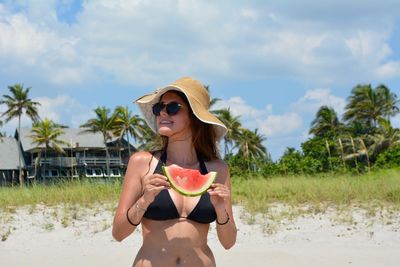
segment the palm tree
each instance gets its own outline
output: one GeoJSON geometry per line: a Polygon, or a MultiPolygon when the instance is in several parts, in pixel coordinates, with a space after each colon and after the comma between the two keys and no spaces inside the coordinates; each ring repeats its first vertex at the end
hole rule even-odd
{"type": "Polygon", "coordinates": [[[390,117],[393,117],[397,115],[400,111],[398,106],[397,105],[399,102],[395,93],[390,92],[389,88],[388,88],[384,85],[379,85],[376,89],[376,91],[382,104],[383,108],[383,112],[386,116],[386,120],[390,120],[390,117]]]}
{"type": "Polygon", "coordinates": [[[25,113],[29,118],[35,122],[38,121],[39,117],[37,107],[41,104],[31,100],[28,96],[31,87],[24,89],[23,85],[19,84],[16,84],[12,86],[7,86],[12,95],[3,95],[3,99],[0,100],[0,104],[4,104],[7,106],[7,110],[0,116],[7,118],[5,120],[6,123],[14,118],[18,118],[18,137],[19,169],[19,177],[20,185],[23,186],[24,184],[24,178],[22,174],[21,162],[22,156],[21,149],[21,141],[20,137],[21,131],[21,116],[25,113]]]}
{"type": "Polygon", "coordinates": [[[339,150],[340,150],[342,162],[343,170],[345,170],[346,166],[344,157],[345,157],[343,144],[342,139],[340,136],[338,139],[339,150]]]}
{"type": "Polygon", "coordinates": [[[266,139],[266,137],[258,132],[258,128],[253,131],[250,130],[245,128],[241,128],[241,137],[239,141],[238,139],[238,154],[242,156],[246,159],[248,164],[248,168],[250,168],[249,163],[251,159],[265,159],[267,155],[267,153],[266,149],[262,144],[266,139]]]}
{"type": "Polygon", "coordinates": [[[115,125],[113,130],[113,134],[119,138],[119,141],[125,135],[127,139],[128,145],[128,149],[129,155],[131,154],[129,136],[132,136],[135,142],[140,138],[143,131],[144,131],[142,126],[144,123],[143,119],[137,115],[133,115],[131,111],[129,111],[128,107],[118,106],[116,107],[115,114],[116,112],[115,125]]]}
{"type": "MultiPolygon", "coordinates": [[[[215,106],[216,103],[222,99],[218,98],[211,98],[210,86],[208,85],[204,85],[205,88],[208,92],[210,96],[210,100],[209,109],[210,109],[214,106],[215,106]]],[[[213,113],[214,113],[212,109],[210,112],[213,113]]]]}
{"type": "Polygon", "coordinates": [[[163,146],[163,142],[161,137],[157,134],[147,125],[145,121],[140,122],[141,135],[139,141],[140,145],[138,147],[139,150],[152,151],[161,149],[163,146]]]}
{"type": "Polygon", "coordinates": [[[348,99],[348,103],[346,106],[346,111],[343,116],[344,121],[353,122],[357,121],[361,123],[366,127],[369,128],[369,134],[376,128],[379,119],[388,119],[399,112],[399,108],[396,106],[398,101],[397,96],[393,93],[385,86],[381,85],[374,89],[369,85],[359,85],[352,89],[351,95],[348,99]]]}
{"type": "Polygon", "coordinates": [[[316,114],[315,119],[311,123],[311,127],[308,134],[313,134],[318,137],[336,136],[340,133],[342,128],[342,124],[339,120],[336,112],[333,108],[324,105],[320,107],[316,114]]]}
{"type": "Polygon", "coordinates": [[[109,164],[110,157],[108,148],[107,143],[112,138],[115,125],[116,113],[110,114],[110,109],[107,108],[103,106],[94,109],[95,115],[96,113],[96,118],[90,119],[79,127],[87,129],[82,130],[81,133],[102,133],[106,154],[106,158],[107,178],[110,173],[110,162],[109,164]]]}
{"type": "Polygon", "coordinates": [[[361,155],[365,155],[367,160],[368,167],[368,171],[370,171],[370,159],[367,147],[365,144],[364,140],[362,138],[358,138],[361,148],[359,151],[359,152],[361,155]]]}
{"type": "Polygon", "coordinates": [[[390,121],[385,119],[380,119],[379,122],[379,128],[378,132],[371,136],[370,136],[372,140],[372,143],[369,149],[374,156],[386,150],[395,145],[400,144],[400,129],[398,128],[393,128],[391,125],[390,121]]]}
{"type": "Polygon", "coordinates": [[[345,160],[346,161],[354,161],[357,173],[358,171],[359,173],[359,160],[365,158],[367,162],[368,171],[370,168],[370,158],[368,152],[368,150],[363,138],[361,137],[353,138],[351,135],[347,136],[343,135],[342,138],[339,138],[340,142],[340,149],[341,149],[343,164],[345,160]]]}
{"type": "MultiPolygon", "coordinates": [[[[68,143],[57,138],[64,133],[63,129],[65,126],[56,123],[46,118],[44,120],[36,122],[33,124],[30,137],[32,138],[34,144],[35,144],[39,147],[44,145],[45,162],[47,159],[47,152],[50,147],[55,151],[59,153],[65,153],[65,152],[61,145],[67,145],[68,143]]],[[[40,160],[40,155],[42,151],[40,151],[38,158],[38,163],[40,160]]],[[[46,170],[46,162],[44,165],[44,174],[46,170]]]]}
{"type": "Polygon", "coordinates": [[[325,146],[327,150],[328,154],[328,158],[329,164],[331,171],[333,171],[332,158],[331,152],[330,145],[327,139],[325,139],[325,146]]]}
{"type": "Polygon", "coordinates": [[[214,113],[224,124],[227,128],[227,133],[224,137],[224,151],[225,155],[232,152],[232,149],[237,142],[238,142],[241,137],[240,135],[241,133],[241,124],[239,120],[240,116],[233,116],[231,112],[230,113],[230,108],[223,108],[225,109],[215,110],[214,113]],[[228,148],[230,147],[231,149],[228,148]]]}

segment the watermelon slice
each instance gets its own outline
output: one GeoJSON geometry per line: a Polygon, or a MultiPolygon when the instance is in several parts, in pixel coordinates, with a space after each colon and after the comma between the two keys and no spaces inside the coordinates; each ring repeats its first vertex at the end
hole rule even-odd
{"type": "Polygon", "coordinates": [[[168,179],[172,188],[179,192],[181,194],[187,196],[197,196],[203,194],[212,185],[216,178],[218,172],[210,172],[204,175],[201,174],[199,170],[191,169],[187,169],[180,167],[176,165],[172,165],[168,166],[163,166],[162,168],[165,175],[168,179]]]}

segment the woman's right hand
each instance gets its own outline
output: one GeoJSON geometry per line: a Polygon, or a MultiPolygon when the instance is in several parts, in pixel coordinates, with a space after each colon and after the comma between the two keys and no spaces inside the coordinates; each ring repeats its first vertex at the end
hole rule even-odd
{"type": "Polygon", "coordinates": [[[147,206],[151,204],[154,200],[157,195],[164,189],[169,189],[170,185],[166,176],[159,174],[149,174],[144,177],[142,181],[143,195],[144,202],[145,202],[147,206]]]}

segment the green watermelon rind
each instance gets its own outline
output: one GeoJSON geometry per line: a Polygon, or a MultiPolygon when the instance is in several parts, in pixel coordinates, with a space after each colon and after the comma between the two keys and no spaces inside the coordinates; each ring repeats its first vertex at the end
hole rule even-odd
{"type": "Polygon", "coordinates": [[[211,186],[214,182],[216,178],[218,173],[213,171],[210,172],[206,175],[211,175],[211,178],[207,184],[205,185],[203,190],[197,192],[193,192],[187,191],[183,189],[178,187],[170,176],[166,168],[166,166],[162,166],[162,170],[164,174],[167,178],[172,188],[181,194],[185,196],[190,196],[192,197],[201,195],[207,191],[211,186]]]}

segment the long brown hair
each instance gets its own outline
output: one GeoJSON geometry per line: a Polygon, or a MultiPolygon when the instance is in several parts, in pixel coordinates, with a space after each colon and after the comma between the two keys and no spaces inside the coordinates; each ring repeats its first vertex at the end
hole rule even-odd
{"type": "MultiPolygon", "coordinates": [[[[179,96],[187,105],[190,109],[189,114],[191,117],[190,123],[192,134],[192,143],[197,153],[201,156],[203,160],[208,161],[220,158],[219,150],[218,150],[215,130],[211,124],[205,123],[199,120],[196,116],[191,109],[189,102],[184,93],[179,91],[172,90],[168,92],[172,92],[179,96]]],[[[162,142],[162,146],[161,150],[166,151],[168,144],[168,137],[165,136],[161,136],[162,142]]],[[[161,99],[163,95],[159,98],[161,99]]]]}

